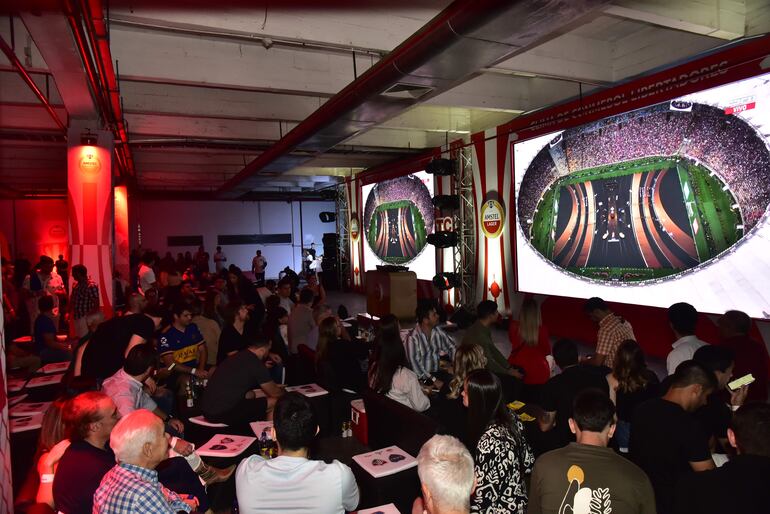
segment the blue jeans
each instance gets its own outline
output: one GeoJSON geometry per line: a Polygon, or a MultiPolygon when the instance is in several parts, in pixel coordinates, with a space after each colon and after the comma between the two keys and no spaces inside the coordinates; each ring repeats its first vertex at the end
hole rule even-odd
{"type": "Polygon", "coordinates": [[[631,425],[628,421],[618,420],[614,434],[614,438],[619,448],[628,448],[629,446],[631,429],[631,425]]]}

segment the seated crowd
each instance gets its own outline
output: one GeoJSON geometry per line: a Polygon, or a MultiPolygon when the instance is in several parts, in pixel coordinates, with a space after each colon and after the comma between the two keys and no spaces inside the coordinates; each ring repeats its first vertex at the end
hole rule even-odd
{"type": "MultiPolygon", "coordinates": [[[[182,273],[170,253],[162,260],[149,253],[141,257],[135,291],[126,291],[124,312],[106,321],[99,314],[98,289],[82,265],[71,268],[76,284],[67,300],[52,277],[52,263],[44,258],[28,277],[28,299],[35,297],[31,347],[9,346],[8,366],[33,371],[40,363],[70,361],[65,396],[56,400],[44,415],[36,459],[39,482],[36,501],[64,514],[205,511],[209,509],[208,486],[233,479],[239,512],[341,513],[355,510],[362,495],[351,468],[341,462],[312,460],[310,450],[322,424],[311,400],[284,387],[309,367],[312,378],[333,395],[378,394],[433,420],[438,430],[417,455],[421,494],[414,502],[413,513],[608,513],[765,512],[770,498],[765,482],[770,475],[770,407],[767,403],[768,351],[750,336],[751,318],[731,310],[719,318],[720,340],[709,344],[694,336],[698,313],[689,304],[675,303],[667,312],[676,339],[665,363],[666,377],[651,371],[631,325],[598,297],[585,301],[585,315],[598,325],[596,354],[581,357],[577,342],[564,338],[551,343],[535,300],[526,298],[518,319],[508,327],[512,353],[506,358],[495,342],[493,329],[501,321],[496,302],[485,300],[477,305],[475,322],[458,335],[457,328],[441,324],[436,303],[419,302],[413,328],[403,332],[396,315],[380,318],[372,341],[356,337],[326,302],[326,293],[314,274],[302,288],[298,274],[285,272],[278,282],[263,279],[267,261],[258,253],[251,268],[258,280],[255,284],[234,264],[225,269],[221,248],[215,256],[217,273],[208,273],[208,256],[202,248],[182,273]],[[240,463],[220,468],[206,463],[184,436],[195,408],[207,422],[238,428],[255,421],[272,421],[278,456],[245,455],[240,463]],[[79,337],[72,347],[56,337],[68,320],[79,337]],[[730,390],[727,383],[751,372],[755,383],[730,390]]],[[[4,312],[15,312],[7,321],[17,331],[15,308],[3,294],[4,312]]]]}

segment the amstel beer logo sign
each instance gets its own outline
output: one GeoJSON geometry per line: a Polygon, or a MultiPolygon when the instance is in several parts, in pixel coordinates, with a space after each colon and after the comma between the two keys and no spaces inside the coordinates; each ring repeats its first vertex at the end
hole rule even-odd
{"type": "Polygon", "coordinates": [[[99,173],[101,168],[101,162],[98,157],[95,149],[85,149],[79,162],[79,168],[81,172],[94,175],[99,173]]]}
{"type": "Polygon", "coordinates": [[[482,207],[481,212],[481,228],[487,238],[498,238],[502,232],[505,220],[505,212],[503,207],[497,200],[487,200],[482,207]]]}

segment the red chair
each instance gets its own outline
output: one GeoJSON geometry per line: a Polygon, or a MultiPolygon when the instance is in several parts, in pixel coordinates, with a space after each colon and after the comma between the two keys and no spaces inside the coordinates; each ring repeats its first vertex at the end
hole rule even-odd
{"type": "Polygon", "coordinates": [[[550,378],[551,372],[550,367],[545,355],[536,347],[531,347],[523,344],[516,353],[509,358],[511,365],[519,367],[525,371],[524,384],[529,385],[537,385],[544,384],[550,378]]]}

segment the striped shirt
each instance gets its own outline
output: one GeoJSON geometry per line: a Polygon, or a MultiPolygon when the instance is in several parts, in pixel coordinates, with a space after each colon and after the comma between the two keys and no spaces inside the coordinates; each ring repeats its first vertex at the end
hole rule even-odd
{"type": "Polygon", "coordinates": [[[597,336],[597,342],[596,353],[607,356],[603,365],[613,368],[616,353],[619,346],[624,340],[636,340],[632,327],[629,322],[623,318],[612,313],[610,313],[599,322],[599,328],[597,336]]]}
{"type": "Polygon", "coordinates": [[[99,487],[94,495],[93,514],[174,514],[180,511],[191,512],[190,506],[183,502],[177,494],[167,489],[159,483],[156,471],[125,463],[120,463],[112,468],[103,478],[99,487]]]}
{"type": "Polygon", "coordinates": [[[407,356],[413,370],[420,379],[428,377],[434,372],[440,369],[439,363],[441,354],[448,356],[450,360],[453,360],[455,351],[455,344],[452,338],[438,327],[434,327],[431,331],[430,342],[418,325],[409,332],[406,343],[406,348],[407,356]]]}

